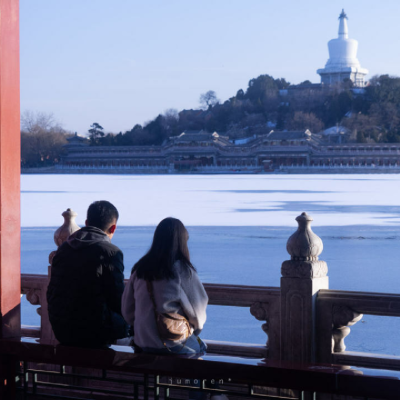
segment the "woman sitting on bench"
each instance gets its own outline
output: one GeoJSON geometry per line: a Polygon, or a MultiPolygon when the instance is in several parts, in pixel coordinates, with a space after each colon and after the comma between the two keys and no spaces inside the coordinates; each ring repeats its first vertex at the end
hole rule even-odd
{"type": "Polygon", "coordinates": [[[130,279],[125,288],[122,299],[122,314],[125,319],[133,328],[133,334],[134,344],[144,352],[157,353],[192,354],[205,352],[207,346],[198,336],[206,320],[206,309],[208,301],[208,297],[194,267],[191,262],[187,244],[189,237],[188,232],[180,220],[173,218],[166,218],[160,222],[155,231],[152,245],[149,251],[133,267],[130,279]]]}

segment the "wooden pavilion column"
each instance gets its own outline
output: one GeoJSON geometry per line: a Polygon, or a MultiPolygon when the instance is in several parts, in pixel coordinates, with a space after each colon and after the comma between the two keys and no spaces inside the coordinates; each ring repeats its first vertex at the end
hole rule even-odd
{"type": "MultiPolygon", "coordinates": [[[[19,0],[0,0],[0,339],[20,336],[20,290],[21,285],[20,268],[20,105],[19,60],[19,0]]],[[[14,398],[13,394],[15,382],[15,366],[12,361],[0,356],[0,399],[14,398]]]]}
{"type": "Polygon", "coordinates": [[[20,295],[21,291],[20,260],[20,105],[19,62],[19,0],[0,0],[0,313],[1,321],[0,338],[20,336],[20,295]]]}

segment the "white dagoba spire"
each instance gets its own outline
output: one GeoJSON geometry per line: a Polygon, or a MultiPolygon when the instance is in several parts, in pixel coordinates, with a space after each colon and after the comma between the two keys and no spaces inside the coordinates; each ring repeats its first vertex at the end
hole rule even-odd
{"type": "Polygon", "coordinates": [[[339,23],[339,29],[338,33],[339,35],[339,39],[348,39],[348,33],[347,20],[348,18],[344,11],[344,9],[342,9],[342,12],[339,17],[340,22],[339,23]]]}
{"type": "Polygon", "coordinates": [[[328,41],[329,57],[324,69],[318,69],[317,72],[321,77],[321,83],[329,85],[335,84],[343,81],[346,79],[353,81],[354,85],[360,87],[364,86],[364,78],[368,71],[360,66],[357,56],[358,43],[356,40],[348,38],[348,29],[347,22],[348,18],[343,9],[339,17],[339,23],[338,38],[328,41]]]}

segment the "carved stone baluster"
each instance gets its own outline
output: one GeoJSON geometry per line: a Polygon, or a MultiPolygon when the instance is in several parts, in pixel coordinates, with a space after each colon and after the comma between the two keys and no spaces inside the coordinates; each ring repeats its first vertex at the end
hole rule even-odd
{"type": "MultiPolygon", "coordinates": [[[[66,241],[71,234],[80,229],[78,225],[76,224],[75,219],[78,214],[69,208],[61,214],[64,218],[64,224],[57,229],[54,234],[54,241],[57,246],[58,247],[66,241]]],[[[49,256],[49,264],[51,265],[54,256],[57,251],[52,251],[49,256]]]]}
{"type": "MultiPolygon", "coordinates": [[[[36,290],[32,288],[31,288],[26,295],[26,299],[30,304],[35,305],[40,305],[40,290],[36,290]]],[[[41,315],[41,307],[38,307],[37,310],[36,310],[39,315],[41,315]]]]}
{"type": "MultiPolygon", "coordinates": [[[[49,256],[49,261],[50,265],[48,268],[48,279],[45,285],[41,288],[40,295],[40,300],[41,308],[40,312],[41,318],[41,341],[51,341],[55,340],[54,336],[49,320],[47,305],[47,288],[51,273],[51,264],[54,257],[56,251],[52,251],[49,256]]],[[[54,234],[54,242],[58,247],[67,240],[70,235],[81,228],[76,224],[75,219],[77,215],[72,209],[69,208],[61,214],[64,218],[64,224],[58,228],[54,234]]]]}
{"type": "Polygon", "coordinates": [[[349,326],[353,325],[361,319],[364,315],[353,311],[349,306],[335,305],[332,310],[332,323],[333,327],[332,336],[332,344],[334,352],[344,352],[346,348],[344,341],[345,337],[347,337],[350,332],[349,326]]]}
{"type": "MultiPolygon", "coordinates": [[[[253,304],[252,304],[250,308],[251,313],[257,320],[261,321],[265,321],[265,322],[261,327],[264,332],[268,335],[268,321],[269,315],[268,310],[269,306],[268,303],[263,303],[257,302],[253,304]]],[[[269,346],[269,335],[266,343],[267,349],[269,346]]]]}
{"type": "Polygon", "coordinates": [[[296,232],[288,239],[287,250],[292,259],[283,262],[281,270],[281,358],[285,360],[304,362],[315,362],[315,316],[316,294],[321,289],[328,289],[329,285],[327,274],[328,268],[325,262],[318,259],[323,249],[322,240],[312,231],[310,225],[313,219],[305,211],[295,219],[299,225],[296,232]]]}

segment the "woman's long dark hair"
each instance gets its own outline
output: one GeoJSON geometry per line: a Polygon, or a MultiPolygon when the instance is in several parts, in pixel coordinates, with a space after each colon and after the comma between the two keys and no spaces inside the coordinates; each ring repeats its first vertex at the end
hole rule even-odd
{"type": "Polygon", "coordinates": [[[132,269],[132,274],[136,271],[137,277],[149,281],[165,279],[174,279],[175,275],[173,267],[174,263],[179,260],[182,264],[184,268],[187,268],[188,273],[191,274],[192,270],[196,271],[190,260],[189,250],[187,245],[188,237],[188,233],[181,220],[169,217],[162,220],[158,225],[155,231],[151,247],[147,254],[136,263],[132,269]]]}

